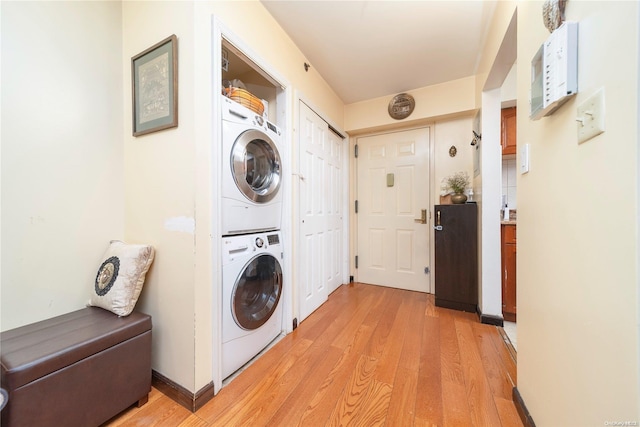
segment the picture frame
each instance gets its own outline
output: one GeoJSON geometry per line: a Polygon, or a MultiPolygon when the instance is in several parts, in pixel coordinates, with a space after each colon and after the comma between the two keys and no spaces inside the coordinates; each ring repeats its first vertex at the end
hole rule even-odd
{"type": "Polygon", "coordinates": [[[132,129],[133,136],[139,136],[178,126],[178,61],[177,38],[174,34],[131,58],[132,85],[132,114],[133,118],[132,129]]]}

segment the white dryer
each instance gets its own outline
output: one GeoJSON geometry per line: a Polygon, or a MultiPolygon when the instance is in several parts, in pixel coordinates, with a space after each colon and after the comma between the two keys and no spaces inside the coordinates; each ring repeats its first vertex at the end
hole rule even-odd
{"type": "Polygon", "coordinates": [[[281,165],[280,147],[281,141],[281,132],[279,128],[251,110],[222,95],[222,140],[223,144],[222,159],[222,191],[221,208],[222,236],[280,229],[282,216],[281,165]]]}
{"type": "Polygon", "coordinates": [[[279,231],[223,237],[222,245],[223,251],[222,348],[222,378],[226,378],[253,358],[272,342],[282,331],[282,306],[281,297],[283,289],[282,263],[283,255],[279,231]]]}

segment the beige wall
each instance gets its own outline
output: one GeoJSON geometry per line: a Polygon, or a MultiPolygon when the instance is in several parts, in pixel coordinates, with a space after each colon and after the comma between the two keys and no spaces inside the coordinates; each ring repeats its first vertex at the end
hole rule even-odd
{"type": "Polygon", "coordinates": [[[530,143],[530,173],[518,176],[518,260],[517,264],[518,304],[518,387],[537,425],[544,426],[562,425],[567,426],[603,425],[607,422],[640,421],[638,383],[638,198],[638,2],[567,1],[566,19],[579,22],[578,79],[579,93],[550,117],[531,122],[528,117],[530,60],[549,34],[541,20],[542,2],[523,1],[518,4],[518,144],[530,143]],[[576,107],[599,88],[605,89],[606,133],[579,145],[576,135],[576,107]]]}
{"type": "MultiPolygon", "coordinates": [[[[314,71],[304,72],[304,57],[259,2],[123,2],[123,73],[126,83],[124,89],[126,216],[126,238],[148,241],[157,247],[157,256],[140,302],[140,308],[154,316],[153,369],[194,393],[213,381],[219,386],[216,360],[219,353],[219,306],[218,295],[220,277],[217,220],[217,208],[219,152],[214,147],[220,147],[219,132],[214,126],[212,69],[220,64],[212,59],[212,21],[213,17],[256,55],[266,68],[270,68],[313,103],[331,120],[339,126],[343,124],[342,102],[314,71]],[[179,42],[179,81],[180,123],[178,128],[134,138],[130,132],[131,107],[129,101],[130,57],[173,33],[177,35],[179,42]]],[[[286,125],[294,131],[293,108],[285,117],[286,125]]],[[[293,132],[288,132],[286,144],[290,148],[295,140],[293,132]]]]}
{"type": "Polygon", "coordinates": [[[413,113],[406,119],[399,121],[390,117],[388,113],[388,105],[391,99],[395,94],[351,104],[345,106],[344,116],[345,130],[351,135],[402,127],[407,127],[420,124],[453,115],[467,115],[477,108],[474,97],[475,91],[475,79],[473,76],[439,84],[407,91],[415,100],[415,108],[413,113]]]}
{"type": "Polygon", "coordinates": [[[152,368],[191,391],[194,386],[194,377],[195,257],[195,169],[196,149],[194,113],[195,84],[192,77],[194,58],[193,4],[189,2],[123,2],[123,54],[121,73],[126,83],[123,88],[124,111],[122,119],[124,123],[125,203],[125,237],[129,240],[150,243],[157,249],[152,272],[148,276],[137,308],[153,316],[152,368]],[[131,131],[131,69],[130,58],[172,34],[178,36],[179,127],[133,138],[131,131]]]}
{"type": "Polygon", "coordinates": [[[110,240],[124,238],[123,155],[122,142],[121,3],[115,2],[1,2],[2,51],[2,88],[1,92],[2,150],[1,179],[2,185],[1,329],[5,330],[82,308],[88,303],[98,267],[110,240]]]}
{"type": "Polygon", "coordinates": [[[434,128],[434,139],[435,145],[434,149],[435,167],[434,181],[432,186],[435,198],[434,203],[439,204],[440,187],[444,178],[454,173],[462,171],[467,173],[472,180],[473,174],[473,148],[470,144],[472,137],[472,117],[468,116],[465,116],[442,121],[436,121],[434,128]],[[449,152],[451,145],[456,147],[457,153],[455,157],[450,156],[449,152]]]}

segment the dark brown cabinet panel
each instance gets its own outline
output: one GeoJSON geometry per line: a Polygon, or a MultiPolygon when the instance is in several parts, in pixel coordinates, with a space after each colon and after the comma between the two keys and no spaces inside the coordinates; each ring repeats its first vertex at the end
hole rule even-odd
{"type": "Polygon", "coordinates": [[[516,302],[516,236],[516,225],[502,225],[501,229],[502,257],[502,309],[504,320],[515,322],[517,317],[516,302]]]}
{"type": "Polygon", "coordinates": [[[477,227],[477,204],[462,204],[460,205],[435,205],[435,229],[435,302],[437,306],[472,312],[477,312],[478,292],[478,262],[477,227]]]}

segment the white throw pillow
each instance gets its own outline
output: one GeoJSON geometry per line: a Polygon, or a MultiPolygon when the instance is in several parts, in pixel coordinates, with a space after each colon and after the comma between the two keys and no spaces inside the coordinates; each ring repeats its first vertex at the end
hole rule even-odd
{"type": "Polygon", "coordinates": [[[153,261],[155,252],[153,246],[140,244],[129,244],[115,240],[110,242],[109,247],[103,257],[103,261],[99,267],[95,280],[90,305],[100,307],[110,311],[120,316],[127,316],[133,311],[143,287],[145,276],[153,261]]]}

